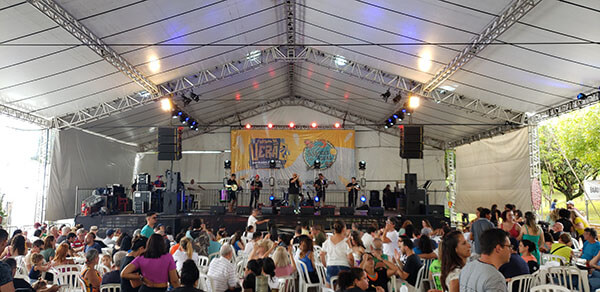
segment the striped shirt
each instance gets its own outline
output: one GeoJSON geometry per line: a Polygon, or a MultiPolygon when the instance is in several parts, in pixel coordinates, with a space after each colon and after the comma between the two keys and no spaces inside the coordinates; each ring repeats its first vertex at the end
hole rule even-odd
{"type": "Polygon", "coordinates": [[[229,289],[229,287],[235,287],[238,282],[237,278],[234,264],[227,259],[223,257],[219,257],[214,259],[210,262],[208,271],[207,276],[212,279],[212,284],[216,287],[212,287],[211,291],[225,291],[229,289]]]}

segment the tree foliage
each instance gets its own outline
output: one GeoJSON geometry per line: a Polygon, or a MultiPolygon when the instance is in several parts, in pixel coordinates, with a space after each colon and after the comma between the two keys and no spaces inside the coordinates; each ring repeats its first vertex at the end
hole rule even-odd
{"type": "Polygon", "coordinates": [[[546,189],[552,188],[561,193],[569,200],[584,195],[583,187],[578,181],[565,160],[565,155],[581,181],[588,179],[596,179],[600,166],[600,123],[600,106],[594,106],[570,113],[549,121],[540,126],[539,130],[541,167],[542,171],[542,182],[546,189]]]}

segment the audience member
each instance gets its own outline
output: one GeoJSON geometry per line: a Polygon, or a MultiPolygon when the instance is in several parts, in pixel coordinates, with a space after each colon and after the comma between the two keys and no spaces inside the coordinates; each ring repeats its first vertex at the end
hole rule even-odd
{"type": "MultiPolygon", "coordinates": [[[[133,240],[131,251],[123,258],[120,268],[121,278],[121,292],[138,292],[140,284],[138,279],[132,281],[123,278],[123,272],[126,266],[127,266],[136,258],[144,254],[147,242],[147,238],[140,236],[133,240]]],[[[139,274],[139,270],[135,270],[134,272],[139,274]]]]}
{"type": "Polygon", "coordinates": [[[479,214],[479,218],[473,222],[471,229],[470,239],[474,241],[474,253],[478,255],[482,253],[481,247],[481,243],[480,239],[483,232],[490,229],[495,228],[494,224],[489,220],[491,217],[491,211],[486,208],[482,208],[479,214]]]}
{"type": "Polygon", "coordinates": [[[521,254],[522,259],[526,262],[529,268],[529,273],[533,273],[539,269],[539,264],[536,257],[532,254],[536,249],[536,248],[535,244],[531,241],[526,239],[524,239],[520,242],[519,247],[519,251],[521,254]]]}
{"type": "Polygon", "coordinates": [[[99,292],[102,280],[100,273],[95,268],[98,263],[99,259],[99,252],[95,249],[89,249],[86,253],[85,257],[86,259],[85,267],[84,268],[80,275],[80,279],[83,281],[84,287],[82,287],[85,292],[99,292]]]}
{"type": "Polygon", "coordinates": [[[30,281],[30,283],[33,283],[41,278],[42,273],[47,271],[51,267],[44,260],[43,256],[40,254],[33,254],[31,257],[31,261],[32,267],[28,274],[30,281]]]}
{"type": "Polygon", "coordinates": [[[537,263],[541,263],[539,248],[544,242],[543,234],[542,230],[539,225],[536,224],[536,217],[534,213],[529,211],[525,213],[525,224],[523,225],[524,229],[521,229],[521,234],[518,239],[523,240],[529,240],[535,245],[535,249],[530,251],[535,258],[537,263]]]}
{"type": "Polygon", "coordinates": [[[419,269],[422,267],[422,262],[418,255],[413,252],[414,245],[411,239],[403,237],[401,241],[402,242],[401,249],[402,254],[406,257],[406,262],[403,264],[399,259],[399,255],[396,251],[396,259],[399,264],[399,268],[398,273],[399,277],[404,280],[410,285],[415,286],[417,279],[419,269]]]}
{"type": "Polygon", "coordinates": [[[412,221],[407,219],[402,223],[401,227],[398,232],[399,232],[399,236],[402,236],[406,234],[406,228],[408,225],[412,225],[412,221]]]}
{"type": "Polygon", "coordinates": [[[34,241],[30,250],[28,254],[24,257],[24,261],[26,265],[26,270],[28,271],[30,270],[32,266],[31,262],[30,258],[31,259],[32,254],[38,253],[43,249],[44,243],[42,240],[38,239],[34,241]]]}
{"type": "Polygon", "coordinates": [[[359,232],[358,232],[354,230],[350,232],[349,243],[352,250],[352,254],[354,259],[354,263],[357,267],[360,264],[362,257],[362,256],[365,252],[365,248],[360,237],[359,232]]]}
{"type": "Polygon", "coordinates": [[[203,291],[196,288],[200,274],[196,264],[193,260],[186,260],[183,264],[181,269],[180,278],[181,286],[170,291],[172,292],[201,292],[203,291]]]}
{"type": "Polygon", "coordinates": [[[67,240],[67,237],[71,231],[70,227],[65,226],[61,228],[61,233],[59,237],[57,239],[57,243],[60,244],[64,241],[67,240]]]}
{"type": "Polygon", "coordinates": [[[124,258],[127,256],[127,252],[123,251],[119,251],[113,255],[113,259],[112,264],[109,268],[111,269],[111,271],[103,275],[101,285],[107,284],[117,284],[121,283],[120,270],[120,268],[124,258]]]}
{"type": "Polygon", "coordinates": [[[497,204],[493,204],[491,207],[490,212],[491,210],[491,215],[490,220],[494,225],[496,227],[498,226],[499,220],[501,216],[501,212],[499,211],[497,207],[498,207],[497,204]]]}
{"type": "Polygon", "coordinates": [[[549,231],[554,241],[558,241],[561,234],[563,233],[563,228],[564,230],[563,224],[559,222],[555,222],[553,225],[551,230],[549,231]]]}
{"type": "Polygon", "coordinates": [[[317,273],[315,265],[315,261],[313,251],[313,242],[308,236],[302,235],[299,237],[300,242],[299,247],[298,260],[306,266],[306,270],[309,276],[311,283],[319,283],[319,279],[317,273]]]}
{"type": "MultiPolygon", "coordinates": [[[[247,257],[251,254],[256,245],[262,238],[262,237],[261,233],[257,232],[255,232],[252,237],[250,241],[249,241],[245,244],[244,253],[247,257]]],[[[237,243],[241,242],[241,238],[238,239],[237,236],[233,236],[235,237],[231,240],[235,239],[236,240],[234,243],[234,249],[236,244],[237,243]]],[[[235,234],[237,235],[238,233],[235,234]]]]}
{"type": "Polygon", "coordinates": [[[519,241],[512,237],[510,237],[511,247],[511,253],[509,262],[501,266],[499,270],[507,280],[509,280],[514,277],[530,273],[530,269],[526,261],[519,255],[520,243],[519,241]]]}
{"type": "Polygon", "coordinates": [[[112,246],[115,245],[116,242],[114,238],[115,233],[114,229],[110,229],[110,227],[106,232],[106,237],[103,241],[104,244],[108,246],[112,246]]]}
{"type": "Polygon", "coordinates": [[[461,269],[465,266],[467,258],[471,255],[471,245],[460,231],[451,231],[444,236],[443,241],[440,247],[441,251],[441,268],[440,285],[443,291],[458,292],[459,290],[459,277],[461,269]]]}
{"type": "Polygon", "coordinates": [[[238,280],[236,275],[235,268],[234,264],[230,261],[233,256],[233,248],[228,244],[224,244],[220,250],[220,257],[214,259],[210,262],[208,271],[207,275],[212,279],[212,283],[215,287],[211,287],[212,291],[236,291],[238,292],[242,290],[238,285],[238,280]]]}
{"type": "Polygon", "coordinates": [[[44,258],[45,262],[50,262],[53,258],[55,255],[55,244],[56,244],[54,236],[50,235],[44,239],[44,248],[40,253],[44,258]]]}
{"type": "Polygon", "coordinates": [[[514,219],[514,215],[513,211],[509,210],[506,210],[501,213],[502,222],[503,221],[500,226],[501,229],[508,233],[510,237],[517,239],[519,237],[521,230],[521,226],[517,223],[516,223],[514,219]]]}
{"type": "Polygon", "coordinates": [[[327,279],[327,283],[330,283],[331,277],[338,275],[340,271],[347,270],[354,265],[354,261],[351,248],[350,247],[345,236],[346,230],[346,224],[339,220],[335,220],[332,227],[333,227],[334,235],[327,239],[323,244],[320,255],[321,261],[326,268],[327,273],[326,277],[327,279]]]}
{"type": "Polygon", "coordinates": [[[433,259],[437,258],[437,254],[434,253],[434,250],[438,248],[438,244],[430,238],[432,231],[430,228],[423,228],[421,231],[421,236],[413,242],[415,246],[413,250],[420,258],[427,259],[433,259]]]}
{"type": "Polygon", "coordinates": [[[73,260],[72,259],[68,259],[66,258],[70,256],[70,252],[69,245],[65,242],[64,242],[60,244],[56,250],[55,255],[52,261],[52,266],[67,265],[74,264],[73,260]]]}
{"type": "Polygon", "coordinates": [[[399,234],[396,229],[397,221],[395,217],[389,217],[386,222],[385,229],[384,227],[383,233],[382,240],[384,244],[383,249],[383,253],[386,254],[390,258],[394,258],[395,252],[399,250],[398,243],[399,238],[399,234]]]}
{"type": "Polygon", "coordinates": [[[375,225],[369,225],[366,230],[361,239],[362,242],[364,246],[366,252],[371,252],[372,248],[372,244],[375,237],[377,237],[377,226],[375,225]]]}
{"type": "Polygon", "coordinates": [[[311,235],[314,241],[314,244],[318,246],[322,246],[322,245],[327,239],[327,237],[323,230],[322,226],[318,224],[311,226],[311,235]]]}
{"type": "Polygon", "coordinates": [[[172,255],[176,265],[177,272],[180,273],[184,262],[191,259],[194,263],[199,264],[199,256],[197,252],[193,249],[192,244],[189,238],[183,237],[180,241],[178,250],[172,255]]]}
{"type": "MultiPolygon", "coordinates": [[[[275,265],[275,277],[286,277],[292,275],[296,270],[296,265],[293,254],[292,247],[291,245],[288,245],[287,248],[284,246],[278,246],[275,251],[272,257],[275,265]]],[[[299,250],[302,251],[302,247],[299,246],[299,250]]],[[[312,261],[314,264],[314,259],[312,261]]]]}
{"type": "Polygon", "coordinates": [[[570,233],[573,231],[573,224],[570,219],[571,214],[569,210],[565,209],[559,209],[558,212],[559,218],[556,222],[562,223],[563,227],[563,232],[570,233]]]}
{"type": "Polygon", "coordinates": [[[86,243],[84,250],[86,252],[90,250],[91,249],[96,249],[100,255],[102,253],[102,249],[100,245],[95,241],[96,236],[95,233],[91,232],[90,232],[86,235],[85,240],[85,245],[86,243]]]}
{"type": "Polygon", "coordinates": [[[0,256],[0,258],[6,258],[10,257],[23,256],[27,254],[26,240],[24,236],[20,234],[14,236],[11,241],[9,246],[6,247],[0,256]]]}
{"type": "Polygon", "coordinates": [[[154,228],[157,223],[158,216],[156,212],[151,211],[147,213],[146,214],[146,220],[147,224],[143,227],[140,233],[143,237],[150,238],[151,235],[154,234],[154,228]]]}
{"type": "Polygon", "coordinates": [[[562,262],[561,265],[566,265],[571,262],[572,253],[573,253],[571,246],[572,244],[571,236],[566,233],[564,233],[559,236],[559,239],[557,243],[552,244],[551,251],[550,249],[550,254],[564,257],[566,261],[567,262],[562,262]]]}
{"type": "Polygon", "coordinates": [[[388,261],[384,260],[380,258],[379,260],[384,263],[385,267],[381,267],[377,268],[375,266],[374,255],[366,252],[363,256],[360,266],[366,274],[367,278],[369,282],[369,287],[381,287],[384,291],[388,291],[388,282],[392,276],[396,274],[398,271],[397,267],[392,263],[388,261]]]}
{"type": "Polygon", "coordinates": [[[504,230],[493,228],[484,231],[481,235],[480,240],[481,255],[479,259],[469,262],[462,268],[459,278],[460,291],[507,291],[507,287],[505,277],[497,270],[503,265],[509,262],[511,255],[511,246],[508,234],[504,230]]]}
{"type": "MultiPolygon", "coordinates": [[[[339,276],[338,281],[340,287],[340,291],[345,292],[354,292],[367,291],[369,288],[369,284],[366,273],[362,269],[358,268],[352,268],[345,271],[340,272],[339,276]]],[[[375,291],[378,292],[384,292],[383,288],[377,287],[375,291]]]]}
{"type": "Polygon", "coordinates": [[[583,235],[584,241],[582,250],[582,254],[580,258],[584,259],[588,261],[592,259],[596,255],[600,252],[600,242],[597,241],[597,233],[595,229],[591,228],[586,228],[583,235]]]}
{"type": "Polygon", "coordinates": [[[585,228],[590,228],[589,224],[585,218],[575,209],[574,209],[569,212],[571,212],[571,216],[570,218],[573,223],[573,228],[579,237],[582,237],[585,230],[585,228]]]}
{"type": "Polygon", "coordinates": [[[243,284],[244,291],[251,292],[249,291],[254,292],[255,291],[256,283],[256,277],[260,276],[262,273],[262,260],[253,259],[248,261],[245,273],[243,284]]]}

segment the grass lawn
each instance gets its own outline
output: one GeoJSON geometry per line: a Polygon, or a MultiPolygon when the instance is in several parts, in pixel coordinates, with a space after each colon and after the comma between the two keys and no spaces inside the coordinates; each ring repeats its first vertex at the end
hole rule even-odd
{"type": "MultiPolygon", "coordinates": [[[[588,218],[589,223],[594,224],[600,224],[600,214],[596,213],[592,204],[594,204],[599,213],[600,211],[600,201],[589,201],[588,207],[589,211],[588,218]]],[[[573,200],[575,206],[580,212],[584,213],[586,212],[585,201],[586,203],[585,195],[573,200]]],[[[561,194],[555,194],[552,198],[557,200],[557,208],[566,208],[566,198],[561,194]]],[[[549,205],[545,199],[543,204],[544,212],[544,217],[546,217],[549,212],[549,205]]]]}

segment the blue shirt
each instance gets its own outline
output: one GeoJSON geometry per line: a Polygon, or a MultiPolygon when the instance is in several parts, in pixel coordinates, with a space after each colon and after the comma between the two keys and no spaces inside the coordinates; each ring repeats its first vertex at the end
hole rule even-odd
{"type": "Polygon", "coordinates": [[[580,258],[587,260],[590,260],[600,252],[600,242],[596,241],[596,242],[592,244],[587,241],[585,241],[583,245],[582,254],[580,258]]]}
{"type": "Polygon", "coordinates": [[[221,244],[218,242],[214,241],[210,241],[210,244],[208,248],[208,253],[209,255],[215,253],[219,252],[221,247],[221,244]]]}
{"type": "Polygon", "coordinates": [[[141,235],[147,238],[151,238],[149,237],[154,234],[154,229],[148,225],[145,225],[142,229],[141,231],[141,235]]]}
{"type": "Polygon", "coordinates": [[[84,249],[84,253],[85,252],[87,253],[88,250],[92,249],[96,249],[99,253],[100,255],[102,254],[102,250],[100,245],[96,242],[93,242],[95,243],[91,246],[86,245],[84,249]]]}

